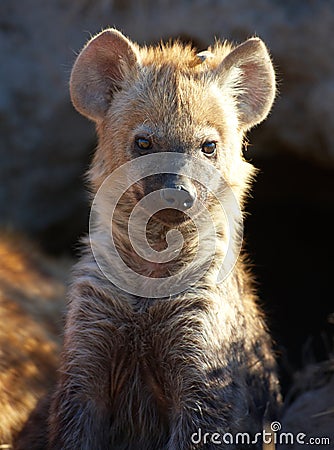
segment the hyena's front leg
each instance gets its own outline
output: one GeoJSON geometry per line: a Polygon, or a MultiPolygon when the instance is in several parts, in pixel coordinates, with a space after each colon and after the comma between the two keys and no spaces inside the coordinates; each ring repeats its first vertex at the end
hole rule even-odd
{"type": "Polygon", "coordinates": [[[104,450],[108,447],[111,417],[105,405],[92,399],[86,398],[75,392],[68,392],[67,386],[60,386],[56,393],[51,407],[49,443],[48,450],[104,450]]]}
{"type": "MultiPolygon", "coordinates": [[[[231,450],[249,448],[249,445],[238,445],[233,439],[237,432],[249,433],[250,439],[253,432],[262,430],[261,414],[249,410],[248,388],[246,388],[246,384],[241,381],[243,375],[239,374],[239,381],[227,367],[220,369],[216,367],[202,372],[200,377],[204,382],[192,382],[199,376],[194,373],[179,379],[179,394],[174,396],[174,401],[178,398],[179,402],[174,402],[174,409],[171,422],[171,433],[167,448],[169,450],[221,450],[225,449],[231,450]],[[258,420],[253,416],[258,416],[258,420]]],[[[174,386],[175,394],[178,389],[174,386]]],[[[259,447],[252,445],[254,449],[259,447]]]]}
{"type": "Polygon", "coordinates": [[[111,358],[109,350],[110,342],[110,336],[101,326],[101,321],[89,316],[88,318],[81,317],[81,321],[76,320],[76,326],[71,326],[72,316],[66,330],[64,348],[58,384],[51,403],[49,418],[49,450],[107,450],[110,440],[111,418],[110,370],[111,358]]]}
{"type": "MultiPolygon", "coordinates": [[[[167,448],[169,450],[212,450],[216,450],[224,448],[211,440],[211,436],[217,436],[217,432],[221,434],[229,429],[229,421],[230,415],[229,406],[222,401],[224,387],[216,384],[213,386],[207,378],[207,383],[193,382],[199,376],[193,373],[178,380],[179,387],[174,386],[174,400],[173,411],[171,417],[171,432],[167,448]]],[[[203,380],[208,376],[203,373],[203,380]]]]}

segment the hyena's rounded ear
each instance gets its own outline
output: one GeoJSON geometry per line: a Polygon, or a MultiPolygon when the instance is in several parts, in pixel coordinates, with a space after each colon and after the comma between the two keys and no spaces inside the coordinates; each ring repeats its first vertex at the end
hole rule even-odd
{"type": "Polygon", "coordinates": [[[123,79],[137,68],[139,59],[138,51],[134,45],[121,33],[114,29],[109,29],[102,32],[88,42],[78,56],[73,67],[70,80],[70,91],[72,103],[80,113],[93,120],[98,121],[103,118],[110,105],[111,99],[114,91],[119,89],[123,79]]]}
{"type": "Polygon", "coordinates": [[[231,51],[224,59],[217,69],[220,78],[223,82],[224,88],[228,87],[231,91],[235,99],[238,112],[240,127],[244,130],[248,129],[264,120],[268,114],[274,101],[275,93],[275,76],[274,69],[269,54],[265,45],[261,39],[257,38],[251,38],[231,51]]]}

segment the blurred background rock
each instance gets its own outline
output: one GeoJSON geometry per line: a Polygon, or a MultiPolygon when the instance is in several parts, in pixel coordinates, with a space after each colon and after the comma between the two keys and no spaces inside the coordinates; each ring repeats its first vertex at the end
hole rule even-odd
{"type": "Polygon", "coordinates": [[[238,42],[256,34],[269,46],[277,71],[280,94],[268,120],[249,135],[250,144],[245,155],[261,170],[248,208],[250,213],[246,223],[247,248],[253,262],[261,297],[284,362],[286,357],[292,367],[298,367],[306,361],[326,358],[332,345],[327,317],[333,310],[333,250],[334,96],[334,2],[330,0],[252,0],[94,0],[0,0],[0,222],[23,231],[38,240],[47,252],[60,253],[74,249],[79,236],[87,230],[88,204],[83,175],[88,166],[95,144],[94,126],[74,111],[69,99],[68,78],[76,54],[91,35],[108,26],[115,26],[141,44],[179,37],[203,50],[217,37],[238,42]]]}

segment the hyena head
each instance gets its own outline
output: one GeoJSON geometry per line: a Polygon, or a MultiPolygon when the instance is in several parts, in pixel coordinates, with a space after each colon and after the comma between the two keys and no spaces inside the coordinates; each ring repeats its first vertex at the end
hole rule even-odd
{"type": "MultiPolygon", "coordinates": [[[[108,29],[90,40],[78,56],[72,71],[70,87],[73,104],[79,112],[96,122],[99,143],[89,176],[95,194],[107,178],[126,163],[141,160],[136,166],[132,185],[126,189],[119,203],[123,209],[114,222],[120,219],[119,229],[125,229],[125,223],[135,205],[143,199],[151,197],[151,202],[142,203],[145,209],[154,211],[150,219],[156,227],[192,229],[188,219],[204,209],[213,212],[217,206],[216,196],[211,193],[218,191],[227,197],[232,194],[240,204],[255,169],[242,158],[242,145],[245,132],[266,117],[271,107],[275,93],[274,70],[266,48],[261,39],[253,38],[234,48],[230,44],[218,42],[206,51],[198,53],[190,47],[178,43],[140,48],[115,29],[108,29]],[[147,164],[151,166],[151,172],[147,170],[147,164]]],[[[225,214],[214,214],[215,226],[225,214]]],[[[225,216],[230,214],[227,207],[225,216]]]]}
{"type": "MultiPolygon", "coordinates": [[[[99,139],[99,144],[90,174],[93,189],[97,190],[103,181],[115,168],[139,156],[164,152],[173,152],[204,160],[218,169],[226,183],[233,189],[240,201],[253,172],[252,166],[243,160],[241,149],[244,133],[267,116],[273,102],[275,91],[274,71],[266,47],[260,39],[253,38],[233,49],[229,44],[218,42],[207,51],[198,54],[192,49],[179,43],[151,48],[140,48],[117,31],[110,29],[99,34],[88,43],[79,55],[73,69],[70,83],[72,102],[79,112],[96,122],[99,139]]],[[[182,218],[182,212],[191,208],[197,200],[208,202],[207,187],[180,173],[180,164],[176,164],[171,173],[161,173],[143,178],[128,194],[133,196],[128,201],[135,201],[153,191],[161,189],[160,204],[166,210],[160,216],[165,219],[178,217],[176,213],[170,214],[170,208],[178,209],[182,218]]]]}

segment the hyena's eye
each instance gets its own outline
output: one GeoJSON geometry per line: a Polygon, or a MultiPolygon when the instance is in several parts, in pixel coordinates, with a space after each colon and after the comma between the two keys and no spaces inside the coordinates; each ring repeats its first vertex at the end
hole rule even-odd
{"type": "Polygon", "coordinates": [[[138,148],[140,152],[144,152],[147,151],[152,148],[152,142],[149,138],[143,137],[137,137],[135,140],[136,147],[138,148]]]}
{"type": "Polygon", "coordinates": [[[214,141],[206,141],[206,142],[202,144],[201,149],[204,154],[209,157],[211,157],[215,155],[216,153],[216,142],[214,141]]]}

